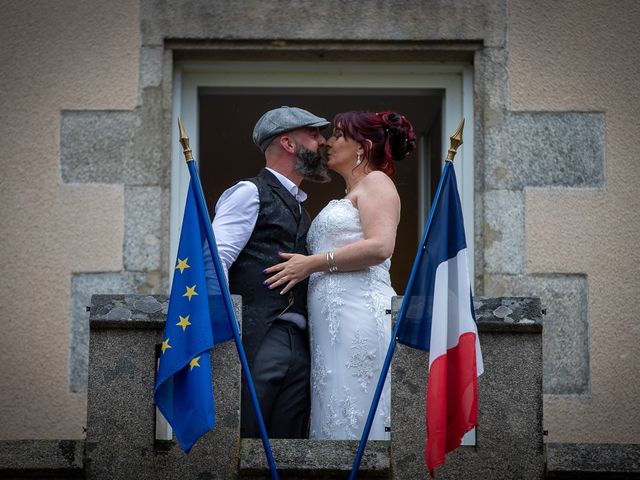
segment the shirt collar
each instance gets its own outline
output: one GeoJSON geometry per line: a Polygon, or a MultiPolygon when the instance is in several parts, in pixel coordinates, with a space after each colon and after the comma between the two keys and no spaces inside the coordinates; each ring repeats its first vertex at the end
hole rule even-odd
{"type": "Polygon", "coordinates": [[[264,167],[270,171],[289,192],[295,197],[298,202],[304,202],[307,198],[307,194],[302,190],[298,186],[285,176],[268,167],[264,167]]]}

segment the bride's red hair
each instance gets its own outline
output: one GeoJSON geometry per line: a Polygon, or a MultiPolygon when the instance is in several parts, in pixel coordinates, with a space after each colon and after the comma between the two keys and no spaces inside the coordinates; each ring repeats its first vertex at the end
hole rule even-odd
{"type": "Polygon", "coordinates": [[[416,148],[416,135],[410,122],[403,116],[395,112],[388,111],[376,113],[360,111],[351,111],[337,114],[333,120],[333,126],[340,129],[346,136],[358,142],[364,150],[364,155],[371,167],[384,172],[389,176],[393,175],[395,171],[394,162],[401,160],[407,156],[416,148]]]}

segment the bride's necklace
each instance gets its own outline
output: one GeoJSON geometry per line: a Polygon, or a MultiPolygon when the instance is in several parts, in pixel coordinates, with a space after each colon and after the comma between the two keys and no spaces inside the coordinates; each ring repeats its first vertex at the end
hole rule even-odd
{"type": "Polygon", "coordinates": [[[348,195],[350,191],[352,191],[355,186],[367,175],[365,174],[364,174],[356,180],[355,181],[351,187],[350,189],[349,186],[346,186],[345,191],[345,195],[348,195]]]}

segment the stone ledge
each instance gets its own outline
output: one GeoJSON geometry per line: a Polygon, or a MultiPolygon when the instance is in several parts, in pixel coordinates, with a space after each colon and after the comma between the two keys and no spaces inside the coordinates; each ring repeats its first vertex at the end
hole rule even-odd
{"type": "MultiPolygon", "coordinates": [[[[90,324],[92,329],[97,328],[164,328],[169,301],[167,295],[93,295],[91,299],[90,324]]],[[[479,332],[524,332],[537,333],[542,332],[542,306],[539,298],[519,297],[477,297],[473,300],[479,332]]],[[[392,311],[394,315],[400,307],[403,298],[399,296],[393,299],[392,311]]],[[[236,295],[232,295],[233,303],[239,303],[240,297],[236,295]]]]}
{"type": "MultiPolygon", "coordinates": [[[[321,476],[321,478],[347,478],[352,466],[358,445],[358,441],[352,440],[317,440],[295,439],[271,439],[270,443],[279,473],[283,474],[290,478],[292,474],[307,477],[321,476]]],[[[388,477],[390,460],[390,441],[369,441],[365,450],[360,468],[361,478],[388,477]]],[[[261,439],[241,439],[240,462],[240,474],[248,476],[263,476],[269,473],[261,439]]]]}
{"type": "MultiPolygon", "coordinates": [[[[478,332],[531,333],[541,333],[543,326],[543,316],[541,300],[536,297],[479,297],[474,297],[474,306],[478,332]]],[[[392,297],[391,312],[394,321],[401,307],[403,296],[392,297]]]]}
{"type": "Polygon", "coordinates": [[[83,464],[84,440],[16,440],[14,441],[0,441],[0,478],[84,478],[83,464]]]}
{"type": "Polygon", "coordinates": [[[479,332],[541,333],[543,325],[542,306],[539,298],[523,297],[474,297],[474,305],[479,332]]]}
{"type": "Polygon", "coordinates": [[[92,295],[89,320],[91,329],[102,328],[164,328],[168,306],[168,297],[164,295],[92,295]]]}
{"type": "Polygon", "coordinates": [[[546,447],[547,463],[547,478],[554,479],[588,479],[592,478],[621,479],[640,479],[640,444],[586,444],[564,443],[548,443],[546,447]]]}
{"type": "MultiPolygon", "coordinates": [[[[107,328],[162,329],[165,325],[169,302],[169,297],[165,295],[136,295],[99,294],[91,296],[90,316],[89,314],[90,329],[103,329],[107,328]]],[[[240,316],[238,308],[241,308],[241,295],[231,295],[232,302],[236,311],[236,315],[240,316]]]]}

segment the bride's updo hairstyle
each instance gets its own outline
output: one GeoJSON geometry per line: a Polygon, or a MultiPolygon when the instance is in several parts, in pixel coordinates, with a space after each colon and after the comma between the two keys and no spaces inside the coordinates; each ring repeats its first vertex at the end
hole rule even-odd
{"type": "Polygon", "coordinates": [[[364,150],[364,156],[371,168],[382,171],[389,176],[393,175],[395,171],[394,162],[402,160],[414,150],[416,145],[416,135],[410,122],[403,116],[395,112],[387,111],[376,113],[360,111],[352,111],[337,114],[333,120],[333,126],[342,130],[343,134],[359,143],[364,150]]]}

